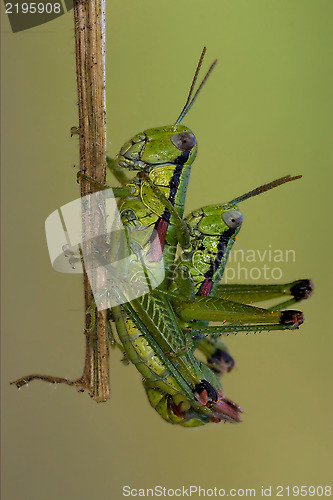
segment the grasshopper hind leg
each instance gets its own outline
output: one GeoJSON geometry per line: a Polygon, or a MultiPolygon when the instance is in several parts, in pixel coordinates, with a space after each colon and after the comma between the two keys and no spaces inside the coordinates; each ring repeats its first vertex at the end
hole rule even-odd
{"type": "Polygon", "coordinates": [[[291,297],[286,301],[280,302],[269,309],[273,310],[280,310],[296,303],[310,298],[314,290],[313,282],[309,279],[300,279],[289,283],[266,285],[257,285],[251,284],[247,285],[243,284],[224,284],[218,286],[215,295],[217,297],[239,303],[250,304],[275,299],[281,299],[284,297],[291,297]]]}

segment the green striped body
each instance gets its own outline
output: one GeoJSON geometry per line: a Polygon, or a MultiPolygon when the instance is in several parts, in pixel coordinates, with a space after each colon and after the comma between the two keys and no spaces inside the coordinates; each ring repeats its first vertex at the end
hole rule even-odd
{"type": "MultiPolygon", "coordinates": [[[[139,174],[132,182],[136,188],[135,194],[122,199],[119,208],[124,226],[129,229],[133,228],[137,231],[128,231],[132,249],[134,243],[139,244],[144,250],[148,251],[153,262],[163,259],[167,274],[169,265],[173,265],[178,238],[173,224],[174,216],[157,196],[150,183],[162,193],[181,218],[183,214],[186,192],[191,164],[188,162],[196,156],[196,141],[193,151],[174,152],[176,149],[170,138],[181,134],[189,134],[194,137],[192,133],[188,128],[178,125],[176,130],[172,127],[163,127],[159,129],[153,129],[145,132],[145,140],[141,139],[139,159],[132,167],[137,166],[139,161],[146,164],[145,170],[149,177],[149,181],[139,174]],[[154,230],[158,237],[156,246],[156,238],[152,241],[149,229],[154,230]],[[160,163],[168,158],[173,158],[175,163],[160,163]]],[[[199,367],[191,351],[192,345],[190,335],[184,334],[168,298],[152,292],[130,302],[135,314],[135,321],[139,321],[154,339],[155,343],[161,348],[165,356],[169,356],[173,365],[179,365],[191,382],[193,389],[203,378],[199,367]]],[[[121,149],[120,158],[133,156],[133,147],[136,156],[138,145],[135,138],[121,149]]],[[[165,289],[168,282],[166,278],[159,288],[165,289]]],[[[142,137],[143,133],[136,137],[142,137]]]]}
{"type": "MultiPolygon", "coordinates": [[[[128,229],[131,249],[135,252],[136,245],[147,251],[153,261],[163,260],[166,271],[166,278],[159,288],[167,290],[168,286],[168,271],[174,264],[176,248],[180,237],[175,227],[176,215],[182,219],[191,163],[196,154],[196,142],[191,130],[179,125],[175,127],[165,127],[150,130],[140,134],[124,145],[116,161],[117,167],[145,171],[145,176],[140,172],[130,183],[135,187],[131,195],[121,199],[119,209],[124,226],[128,229]],[[179,153],[173,142],[179,143],[179,135],[183,146],[183,139],[190,142],[191,149],[186,142],[186,150],[179,153]],[[152,238],[153,230],[158,237],[158,246],[152,238]],[[166,206],[165,199],[170,203],[175,214],[166,206]]],[[[175,377],[181,390],[177,391],[171,382],[172,397],[177,394],[183,398],[183,404],[196,411],[208,412],[207,404],[219,402],[221,388],[217,379],[213,373],[197,361],[193,354],[194,348],[190,332],[184,332],[171,304],[169,297],[160,295],[153,289],[150,293],[131,301],[127,307],[132,311],[132,327],[125,329],[140,337],[144,333],[147,344],[154,353],[156,363],[160,360],[168,367],[166,378],[176,372],[175,377]]],[[[133,343],[131,356],[128,338],[123,347],[131,360],[136,359],[135,363],[141,374],[145,376],[144,359],[139,362],[133,353],[140,357],[140,350],[133,343]]],[[[156,388],[162,393],[168,393],[165,386],[156,388]]],[[[149,387],[149,396],[154,388],[149,387]]]]}
{"type": "Polygon", "coordinates": [[[134,194],[123,198],[119,206],[123,224],[130,228],[145,229],[140,235],[138,230],[132,235],[135,241],[146,250],[148,247],[152,260],[159,261],[163,254],[164,266],[168,275],[169,266],[173,266],[178,239],[175,228],[175,214],[181,219],[183,215],[187,187],[192,163],[196,157],[197,151],[196,139],[193,133],[186,127],[182,125],[175,125],[146,130],[126,143],[121,150],[115,161],[115,170],[120,169],[122,173],[126,170],[139,170],[138,174],[130,183],[134,188],[134,194]],[[165,206],[164,199],[173,207],[174,214],[165,206]],[[156,189],[163,197],[162,202],[156,194],[156,189]],[[153,239],[152,231],[157,238],[153,239]]]}
{"type": "MultiPolygon", "coordinates": [[[[159,261],[163,257],[166,270],[174,260],[175,250],[178,242],[176,231],[174,225],[174,217],[163,204],[154,194],[151,187],[145,179],[135,178],[134,182],[137,189],[135,195],[123,199],[119,206],[122,222],[127,227],[134,228],[137,230],[131,233],[131,237],[145,250],[149,248],[153,261],[159,261]],[[158,237],[157,246],[152,239],[153,231],[158,237]],[[137,231],[140,227],[146,229],[143,231],[137,231]]],[[[171,203],[180,217],[183,216],[186,191],[191,168],[191,165],[178,165],[169,164],[154,168],[148,175],[150,180],[171,203]]]]}
{"type": "Polygon", "coordinates": [[[239,416],[240,408],[231,401],[224,397],[223,393],[218,381],[212,371],[202,363],[201,367],[207,380],[219,388],[219,401],[208,406],[203,405],[195,399],[189,385],[186,394],[177,381],[171,374],[166,365],[165,359],[163,360],[158,356],[143,333],[137,327],[131,318],[118,314],[115,319],[119,336],[127,356],[136,367],[142,376],[144,385],[150,404],[161,416],[166,421],[173,424],[177,424],[187,427],[194,427],[204,425],[211,422],[216,423],[223,421],[235,422],[240,420],[239,416]]]}
{"type": "MultiPolygon", "coordinates": [[[[203,364],[198,362],[193,353],[195,346],[189,332],[182,329],[179,319],[175,314],[169,298],[153,291],[148,294],[131,301],[128,307],[132,309],[132,316],[126,320],[126,335],[121,336],[125,351],[142,375],[149,400],[158,412],[167,420],[184,425],[196,425],[228,418],[219,407],[223,404],[229,409],[229,404],[222,403],[223,395],[221,387],[214,373],[203,364]],[[195,392],[197,386],[205,396],[200,402],[195,392]],[[141,349],[143,344],[149,352],[142,357],[141,349]],[[218,406],[215,412],[208,408],[208,404],[218,406]],[[160,365],[164,367],[163,374],[159,373],[160,365]],[[208,391],[214,392],[212,397],[208,391]]],[[[179,240],[175,225],[175,217],[165,205],[164,200],[156,195],[156,188],[168,200],[179,217],[183,216],[186,191],[191,167],[190,160],[195,158],[196,150],[192,154],[187,151],[174,156],[174,163],[159,163],[165,159],[172,157],[171,153],[162,154],[160,140],[162,136],[166,148],[166,136],[176,132],[164,126],[162,129],[148,131],[144,134],[140,134],[124,145],[116,161],[122,168],[139,169],[144,170],[149,179],[139,173],[130,183],[135,186],[134,194],[122,199],[119,208],[123,224],[128,228],[132,248],[137,245],[149,252],[153,261],[163,259],[167,273],[167,278],[160,288],[168,289],[168,270],[174,266],[176,248],[179,240]],[[158,156],[155,157],[148,136],[158,137],[158,156]],[[155,247],[151,237],[154,229],[158,236],[159,245],[155,247]],[[146,147],[150,156],[147,163],[146,147]]],[[[186,127],[178,126],[177,132],[193,134],[186,127]]],[[[232,420],[238,419],[238,411],[234,410],[232,420]]]]}

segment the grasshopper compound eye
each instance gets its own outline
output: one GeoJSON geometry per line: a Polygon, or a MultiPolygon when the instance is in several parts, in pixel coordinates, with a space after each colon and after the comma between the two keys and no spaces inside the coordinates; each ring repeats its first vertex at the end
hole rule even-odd
{"type": "Polygon", "coordinates": [[[195,146],[196,142],[196,138],[193,133],[187,132],[183,132],[175,134],[171,137],[171,140],[175,147],[181,151],[189,151],[195,146]]]}
{"type": "Polygon", "coordinates": [[[222,218],[225,223],[229,228],[234,229],[238,227],[242,224],[243,220],[243,216],[242,213],[237,210],[233,209],[228,211],[227,211],[222,214],[222,218]]]}

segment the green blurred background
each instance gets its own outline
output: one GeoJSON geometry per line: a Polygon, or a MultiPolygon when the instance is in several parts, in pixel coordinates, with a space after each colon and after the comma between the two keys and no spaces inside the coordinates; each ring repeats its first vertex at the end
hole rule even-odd
{"type": "Polygon", "coordinates": [[[72,12],[44,25],[14,35],[4,14],[2,24],[2,135],[3,325],[2,352],[3,500],[122,499],[122,487],[145,488],[160,485],[170,488],[193,485],[209,488],[256,488],[258,497],[262,486],[329,485],[332,460],[332,320],[332,237],[330,216],[332,212],[332,23],[333,5],[331,0],[155,0],[107,0],[107,128],[110,154],[114,156],[126,140],[146,128],[173,123],[184,103],[192,75],[203,45],[207,45],[206,68],[216,56],[220,61],[197,102],[184,121],[196,134],[200,151],[193,167],[187,199],[187,211],[207,204],[226,200],[282,175],[303,173],[303,179],[243,203],[244,222],[236,249],[294,249],[296,261],[280,264],[283,282],[310,276],[316,284],[316,294],[301,307],[307,319],[299,332],[276,332],[228,338],[228,344],[238,366],[224,380],[225,393],[245,409],[242,425],[218,424],[190,430],[166,424],[149,406],[135,368],[122,366],[120,352],[111,352],[112,399],[107,403],[96,405],[87,394],[78,394],[73,388],[36,382],[18,391],[8,382],[34,371],[73,378],[80,376],[84,358],[82,277],[55,273],[50,266],[44,232],[44,221],[52,211],[79,196],[74,165],[78,165],[78,138],[70,138],[70,128],[77,124],[74,39],[72,12]]]}

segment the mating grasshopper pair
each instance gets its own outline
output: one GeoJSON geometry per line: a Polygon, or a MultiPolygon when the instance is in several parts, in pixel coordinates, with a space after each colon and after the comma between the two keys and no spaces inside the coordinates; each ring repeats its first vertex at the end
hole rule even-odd
{"type": "Polygon", "coordinates": [[[218,337],[225,334],[250,331],[297,329],[303,321],[302,312],[282,309],[311,295],[313,285],[309,279],[282,285],[220,285],[227,259],[244,219],[236,204],[299,177],[287,176],[255,189],[224,204],[204,207],[183,218],[185,199],[190,170],[197,153],[196,136],[181,122],[193,104],[216,63],[212,65],[195,93],[194,89],[205,53],[204,49],[198,64],[185,105],[174,125],[146,130],[125,143],[115,160],[108,159],[108,166],[122,186],[113,190],[115,196],[120,198],[119,207],[122,222],[127,233],[129,250],[139,261],[140,249],[145,250],[151,263],[164,261],[165,277],[161,284],[144,295],[110,309],[110,323],[114,322],[122,348],[141,374],[150,403],[165,420],[185,426],[196,426],[219,421],[239,422],[242,409],[224,395],[219,377],[233,368],[234,361],[218,337]],[[266,300],[291,297],[269,309],[255,307],[249,304],[266,300]],[[206,361],[201,363],[195,355],[200,350],[206,361]],[[138,171],[137,175],[129,181],[128,171],[138,171]],[[209,327],[209,322],[219,323],[209,327]],[[181,254],[176,254],[177,246],[181,254]]]}

